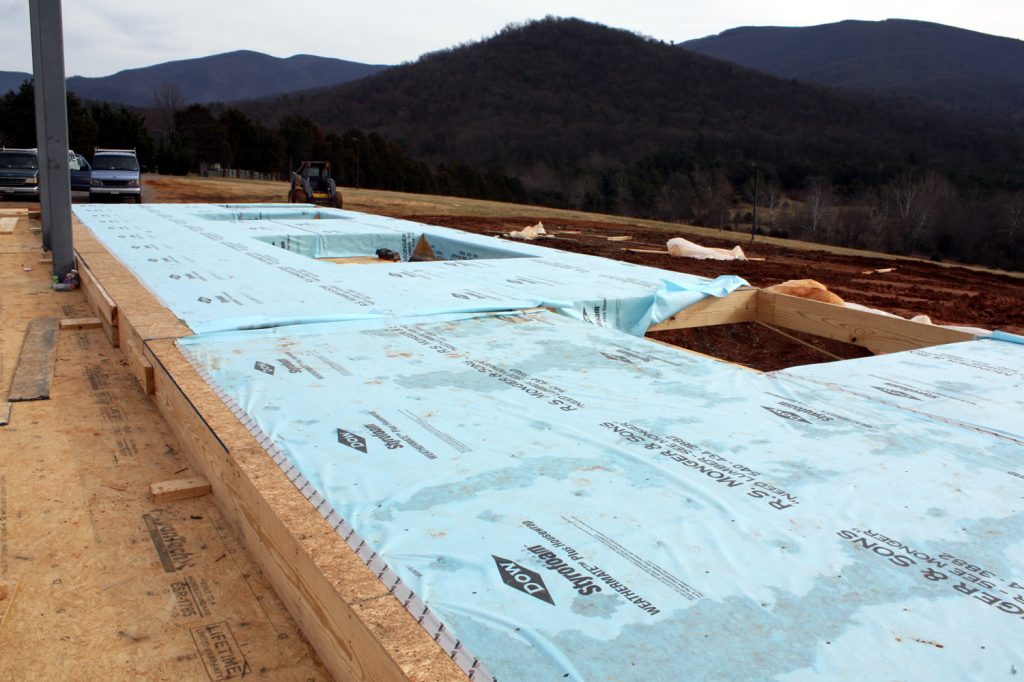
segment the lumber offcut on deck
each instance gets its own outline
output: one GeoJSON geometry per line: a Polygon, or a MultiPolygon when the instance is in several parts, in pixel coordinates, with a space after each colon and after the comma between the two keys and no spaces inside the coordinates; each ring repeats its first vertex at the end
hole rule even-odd
{"type": "MultiPolygon", "coordinates": [[[[177,439],[100,328],[67,330],[56,334],[56,355],[49,399],[13,403],[9,425],[0,426],[0,679],[144,679],[221,680],[247,676],[278,680],[325,680],[331,677],[210,496],[157,504],[150,497],[149,484],[156,481],[194,476],[177,439]]],[[[31,318],[87,318],[91,313],[82,292],[52,292],[48,267],[37,266],[39,238],[23,218],[0,247],[0,407],[6,405],[7,391],[31,318]]]]}

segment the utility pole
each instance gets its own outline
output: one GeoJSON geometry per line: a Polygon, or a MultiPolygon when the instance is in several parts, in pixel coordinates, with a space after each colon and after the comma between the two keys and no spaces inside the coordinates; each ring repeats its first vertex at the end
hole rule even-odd
{"type": "Polygon", "coordinates": [[[754,195],[752,215],[751,244],[754,241],[757,228],[758,189],[758,164],[755,160],[753,164],[754,176],[754,195]]]}
{"type": "Polygon", "coordinates": [[[74,266],[74,259],[71,224],[71,197],[68,154],[69,150],[66,99],[61,1],[57,0],[29,0],[32,47],[36,130],[40,178],[40,202],[43,248],[52,252],[52,273],[61,283],[74,266]]]}

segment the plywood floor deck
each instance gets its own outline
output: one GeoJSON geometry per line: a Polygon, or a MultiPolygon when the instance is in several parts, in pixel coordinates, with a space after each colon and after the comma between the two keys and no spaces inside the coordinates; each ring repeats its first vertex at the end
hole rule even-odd
{"type": "MultiPolygon", "coordinates": [[[[102,329],[60,330],[51,399],[14,404],[9,425],[0,427],[0,624],[0,679],[148,679],[219,680],[243,676],[279,680],[321,680],[330,676],[210,496],[156,505],[148,492],[151,482],[194,476],[175,436],[102,329]]],[[[24,218],[0,245],[0,406],[4,406],[27,324],[36,317],[82,318],[93,314],[80,291],[60,293],[49,290],[49,264],[40,261],[39,237],[24,218]]]]}

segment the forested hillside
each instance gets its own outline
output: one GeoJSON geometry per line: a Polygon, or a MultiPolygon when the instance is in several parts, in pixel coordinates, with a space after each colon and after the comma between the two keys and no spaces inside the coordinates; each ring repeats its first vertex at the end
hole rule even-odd
{"type": "Polygon", "coordinates": [[[1000,225],[1024,184],[1024,142],[1019,134],[916,103],[781,79],[626,32],[578,20],[552,18],[506,29],[489,40],[435,53],[352,84],[239,105],[257,119],[271,123],[298,111],[332,132],[358,126],[397,141],[414,157],[433,163],[453,160],[521,179],[533,202],[728,227],[750,221],[740,204],[752,201],[755,163],[760,187],[758,200],[779,223],[764,228],[817,240],[1005,264],[1019,262],[1006,235],[1015,229],[1000,225]]]}
{"type": "MultiPolygon", "coordinates": [[[[303,159],[331,160],[341,184],[540,204],[804,238],[808,240],[1024,269],[1024,139],[1009,126],[993,125],[917,103],[781,79],[626,32],[577,20],[551,19],[507,28],[489,40],[433,53],[349,85],[227,105],[185,105],[170,98],[144,111],[99,104],[69,108],[72,145],[87,151],[94,144],[138,147],[143,163],[162,172],[181,173],[220,166],[283,174],[303,159]]],[[[0,98],[0,143],[29,146],[34,139],[30,85],[0,98]]]]}
{"type": "Polygon", "coordinates": [[[550,174],[563,181],[582,172],[633,165],[680,165],[699,160],[725,166],[757,160],[772,167],[784,186],[799,187],[810,177],[826,176],[842,188],[874,185],[905,170],[926,165],[995,181],[1020,172],[1022,141],[978,128],[965,128],[961,121],[883,99],[852,95],[775,78],[622,31],[576,20],[553,19],[507,29],[490,40],[425,56],[414,64],[394,68],[354,84],[244,105],[259,118],[271,121],[298,110],[329,130],[340,131],[352,126],[376,130],[405,143],[412,154],[435,161],[453,158],[477,164],[494,164],[523,177],[529,187],[556,189],[550,174]]]}
{"type": "Polygon", "coordinates": [[[935,104],[979,115],[998,115],[1019,125],[1024,123],[1024,41],[927,22],[898,19],[881,21],[847,21],[808,27],[740,27],[711,36],[682,43],[683,48],[750,67],[782,77],[838,86],[920,97],[935,104]]]}

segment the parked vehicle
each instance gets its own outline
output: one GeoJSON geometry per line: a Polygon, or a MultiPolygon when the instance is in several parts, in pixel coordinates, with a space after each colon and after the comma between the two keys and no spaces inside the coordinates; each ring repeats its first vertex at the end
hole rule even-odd
{"type": "Polygon", "coordinates": [[[343,207],[343,197],[332,176],[330,163],[323,161],[302,161],[299,169],[291,174],[291,184],[288,199],[289,203],[308,203],[339,208],[343,207]]]}
{"type": "Polygon", "coordinates": [[[36,149],[19,149],[0,147],[0,196],[7,198],[39,200],[39,176],[38,155],[36,149]]]}
{"type": "Polygon", "coordinates": [[[105,197],[119,197],[127,196],[137,203],[142,203],[142,192],[140,170],[135,150],[119,149],[101,149],[97,148],[94,153],[91,166],[90,183],[90,202],[105,197]]]}
{"type": "Polygon", "coordinates": [[[91,170],[90,165],[82,155],[71,151],[69,154],[69,162],[71,191],[86,192],[90,191],[91,170]]]}

